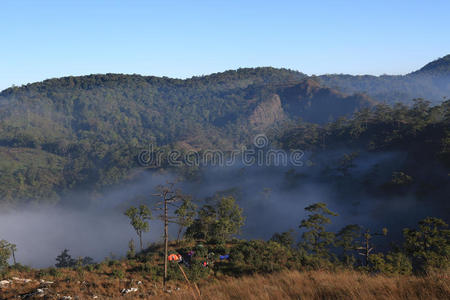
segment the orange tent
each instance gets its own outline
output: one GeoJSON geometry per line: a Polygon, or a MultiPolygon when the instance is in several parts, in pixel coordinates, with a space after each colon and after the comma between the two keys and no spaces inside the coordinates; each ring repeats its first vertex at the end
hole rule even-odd
{"type": "Polygon", "coordinates": [[[168,256],[168,260],[171,261],[180,261],[182,259],[181,255],[177,254],[171,254],[168,256]]]}

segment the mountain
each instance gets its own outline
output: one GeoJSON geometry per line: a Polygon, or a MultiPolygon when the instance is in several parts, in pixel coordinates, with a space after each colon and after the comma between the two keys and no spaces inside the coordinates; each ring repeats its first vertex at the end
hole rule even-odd
{"type": "Polygon", "coordinates": [[[409,74],[392,76],[390,75],[374,76],[368,75],[357,75],[331,74],[318,76],[318,81],[322,84],[329,87],[337,89],[345,93],[364,93],[378,101],[392,104],[396,102],[410,103],[415,98],[423,98],[429,100],[434,104],[438,104],[442,102],[444,97],[450,97],[450,54],[427,64],[422,68],[409,74]]]}
{"type": "Polygon", "coordinates": [[[429,63],[420,69],[410,74],[415,76],[420,75],[426,75],[445,76],[449,76],[450,74],[450,54],[443,57],[433,61],[429,63]]]}
{"type": "Polygon", "coordinates": [[[318,82],[311,79],[307,79],[297,84],[289,85],[278,88],[277,91],[280,95],[282,104],[288,114],[292,118],[300,118],[306,122],[323,124],[335,120],[340,117],[351,117],[353,113],[362,109],[374,106],[378,103],[366,95],[360,94],[354,94],[348,95],[333,89],[321,86],[318,82]]]}
{"type": "Polygon", "coordinates": [[[362,76],[340,75],[308,76],[303,73],[286,69],[265,68],[246,68],[182,80],[162,77],[115,74],[102,74],[52,79],[19,87],[13,87],[0,92],[0,199],[13,202],[19,199],[51,199],[57,201],[60,195],[76,188],[98,190],[116,183],[129,175],[131,170],[139,167],[137,154],[151,145],[163,149],[198,150],[211,149],[232,150],[250,144],[254,135],[274,128],[283,128],[299,119],[319,125],[345,117],[350,118],[355,112],[376,106],[380,102],[408,101],[414,98],[423,97],[438,103],[441,96],[448,94],[448,55],[413,73],[403,76],[362,76]]]}
{"type": "Polygon", "coordinates": [[[180,80],[165,78],[112,74],[54,79],[17,88],[8,89],[0,93],[0,106],[1,126],[0,145],[13,145],[20,146],[41,145],[47,150],[54,143],[61,139],[101,141],[108,144],[117,142],[139,144],[155,141],[159,146],[196,136],[196,146],[217,145],[208,138],[202,139],[207,131],[224,139],[231,133],[235,135],[237,126],[252,124],[247,131],[238,130],[244,135],[248,134],[262,122],[267,126],[276,121],[281,121],[288,117],[295,118],[300,117],[310,122],[321,123],[342,116],[349,116],[364,105],[359,102],[370,102],[368,97],[360,95],[347,96],[337,91],[321,86],[313,80],[305,80],[305,74],[281,69],[259,68],[257,69],[244,69],[185,80],[180,80]],[[267,100],[276,96],[281,100],[275,118],[260,112],[273,109],[267,100]]]}
{"type": "Polygon", "coordinates": [[[183,150],[221,149],[228,150],[248,145],[255,134],[263,132],[269,127],[273,127],[301,118],[309,122],[322,123],[344,116],[349,117],[360,108],[373,106],[375,102],[363,95],[346,95],[338,91],[322,86],[301,73],[283,69],[258,68],[254,69],[242,69],[183,80],[147,76],[111,74],[60,78],[8,89],[0,93],[0,156],[2,160],[0,178],[0,197],[9,199],[41,197],[53,200],[56,191],[61,192],[79,187],[95,189],[114,184],[126,176],[130,169],[138,167],[136,157],[139,149],[146,149],[151,144],[157,147],[179,148],[183,150]]]}

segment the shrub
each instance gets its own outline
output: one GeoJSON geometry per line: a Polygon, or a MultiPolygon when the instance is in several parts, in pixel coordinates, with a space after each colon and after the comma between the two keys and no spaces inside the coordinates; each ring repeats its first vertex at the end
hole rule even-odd
{"type": "Polygon", "coordinates": [[[32,269],[29,266],[23,265],[19,263],[17,263],[12,266],[13,271],[14,270],[16,270],[20,272],[28,272],[32,269]]]}
{"type": "Polygon", "coordinates": [[[124,270],[120,269],[115,269],[112,271],[112,275],[114,278],[123,279],[125,277],[125,273],[124,270]]]}
{"type": "Polygon", "coordinates": [[[368,270],[372,272],[388,274],[399,274],[406,275],[411,274],[412,270],[412,264],[409,258],[404,254],[400,252],[395,252],[393,253],[391,252],[386,255],[381,253],[373,254],[369,256],[369,265],[368,270]]]}
{"type": "Polygon", "coordinates": [[[271,241],[267,242],[256,240],[252,241],[242,242],[234,247],[230,251],[230,263],[234,271],[238,273],[262,273],[278,271],[286,268],[290,268],[296,266],[296,260],[291,249],[283,246],[276,242],[271,241]]]}

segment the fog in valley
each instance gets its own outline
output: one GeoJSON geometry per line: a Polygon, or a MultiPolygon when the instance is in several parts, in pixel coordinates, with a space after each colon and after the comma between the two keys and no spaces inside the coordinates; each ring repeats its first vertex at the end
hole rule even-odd
{"type": "MultiPolygon", "coordinates": [[[[209,197],[213,196],[218,192],[235,195],[239,205],[243,208],[246,219],[241,236],[246,238],[269,239],[274,233],[294,229],[300,239],[301,232],[297,227],[305,216],[304,208],[312,203],[325,202],[332,211],[339,213],[339,217],[333,217],[329,230],[337,231],[347,224],[359,224],[374,231],[387,227],[391,233],[380,245],[399,241],[402,229],[407,226],[414,226],[417,221],[426,216],[446,217],[449,205],[438,201],[425,201],[413,195],[405,195],[387,198],[367,193],[360,183],[373,172],[374,166],[389,166],[394,169],[402,155],[397,153],[371,154],[361,155],[355,160],[350,174],[340,177],[334,174],[335,170],[326,169],[326,164],[342,153],[326,153],[326,155],[305,157],[304,166],[269,166],[265,167],[247,166],[237,163],[230,167],[204,167],[200,175],[193,180],[178,182],[177,187],[187,194],[191,194],[199,206],[209,197]]],[[[56,205],[34,203],[12,209],[5,209],[0,215],[0,236],[17,245],[18,250],[16,256],[18,262],[35,267],[45,267],[54,265],[56,256],[67,247],[73,257],[88,256],[99,262],[106,257],[119,257],[124,256],[131,238],[137,243],[137,237],[127,218],[123,213],[129,206],[144,203],[153,208],[159,199],[153,195],[157,185],[176,180],[177,176],[169,172],[150,171],[136,175],[132,182],[125,183],[109,190],[100,196],[82,192],[74,193],[65,197],[56,205]]],[[[162,240],[162,226],[157,217],[160,212],[154,210],[149,232],[144,234],[145,243],[158,242],[162,240]]],[[[175,239],[177,226],[173,223],[170,235],[175,239]]],[[[383,173],[370,180],[385,177],[383,173]]]]}

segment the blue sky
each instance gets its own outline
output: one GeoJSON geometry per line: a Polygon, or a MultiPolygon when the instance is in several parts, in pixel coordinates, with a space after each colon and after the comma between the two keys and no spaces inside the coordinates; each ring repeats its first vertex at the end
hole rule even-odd
{"type": "Polygon", "coordinates": [[[0,8],[0,90],[8,87],[60,76],[113,72],[176,77],[182,78],[244,67],[269,66],[290,68],[310,74],[339,73],[362,74],[404,74],[419,68],[430,61],[450,53],[450,1],[379,1],[243,1],[128,1],[39,1],[1,0],[0,8]]]}

